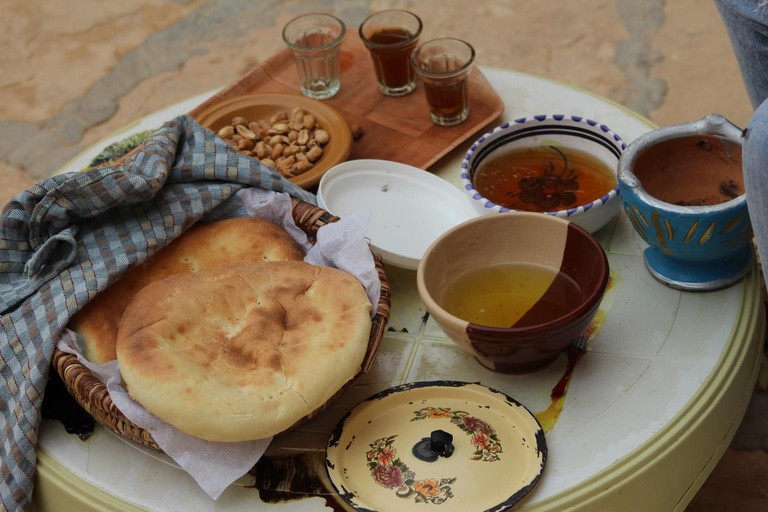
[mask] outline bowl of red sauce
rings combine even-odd
[[[575,223],[592,233],[604,226],[616,215],[621,205],[617,175],[617,165],[626,145],[619,135],[600,122],[583,117],[555,114],[520,118],[497,127],[477,140],[468,151],[461,165],[462,186],[476,211],[482,215],[515,211],[536,212],[566,219]]]

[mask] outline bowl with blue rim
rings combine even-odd
[[[619,160],[627,146],[619,135],[600,122],[580,116],[555,114],[526,117],[505,123],[482,136],[468,150],[462,162],[460,172],[462,187],[474,208],[481,215],[514,211],[533,211],[572,221],[592,233],[604,226],[616,215],[620,208],[619,187],[616,172]]]

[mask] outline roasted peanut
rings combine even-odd
[[[272,150],[271,155],[270,155],[273,160],[276,160],[282,156],[284,151],[285,147],[283,144],[279,143],[279,144],[275,145]]]
[[[237,133],[244,138],[252,140],[256,140],[256,134],[243,124],[237,124],[236,129]]]
[[[248,122],[245,118],[238,116],[232,119],[232,124],[233,126],[242,125],[246,126]]]
[[[305,115],[303,119],[303,126],[308,130],[314,128],[315,124],[315,118],[311,115]]]
[[[288,138],[290,142],[293,142],[297,140],[298,138],[299,132],[296,130],[291,130],[288,135]]]
[[[306,153],[308,159],[310,162],[314,162],[318,160],[322,155],[323,154],[323,150],[320,146],[316,146],[312,148]]]
[[[352,125],[350,128],[353,139],[353,140],[357,140],[358,139],[362,136],[364,132],[362,127],[358,125]]]
[[[309,139],[309,133],[306,129],[302,129],[298,134],[298,136],[297,141],[299,145],[305,145],[308,143]]]
[[[258,159],[262,159],[268,156],[272,152],[267,149],[267,144],[263,141],[259,141],[255,146],[255,152]]]
[[[303,173],[309,170],[313,167],[313,164],[307,161],[299,161],[295,164],[296,170],[297,170],[299,174]]]
[[[270,158],[265,158],[260,160],[260,162],[263,164],[274,168],[276,165],[275,161]]]
[[[328,143],[330,139],[330,135],[325,130],[319,129],[314,132],[314,137],[320,145],[324,145]]]
[[[287,113],[284,111],[279,111],[271,117],[270,122],[273,125],[281,121],[287,121],[288,119]]]
[[[277,168],[282,174],[287,175],[292,175],[292,170],[295,165],[295,157],[283,157],[276,162]]]
[[[286,156],[290,156],[299,154],[301,152],[301,148],[298,146],[294,145],[290,145],[283,150],[283,155]]]
[[[306,113],[300,108],[298,107],[294,109],[291,119],[290,126],[297,131],[303,129],[303,119]]]
[[[226,138],[230,138],[234,135],[235,131],[234,127],[232,126],[225,126],[219,130],[218,135],[220,137],[226,139]]]
[[[280,134],[285,134],[289,132],[291,128],[287,125],[289,124],[282,123],[279,123],[274,125],[273,126],[269,133]]]
[[[250,139],[243,139],[238,142],[237,146],[239,150],[244,151],[249,151],[253,149],[254,147],[254,141]]]

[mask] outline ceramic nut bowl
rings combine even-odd
[[[754,253],[751,242],[753,235],[746,202],[741,163],[741,130],[719,115],[711,114],[698,121],[660,128],[637,138],[622,156],[618,174],[624,209],[637,232],[650,247],[643,252],[647,268],[657,280],[674,288],[692,291],[708,291],[727,287],[739,281],[753,265]]]
[[[431,315],[449,338],[476,357],[481,364],[493,370],[506,373],[522,373],[536,370],[550,363],[585,331],[597,311],[609,279],[609,265],[602,247],[587,231],[573,223],[557,217],[527,212],[511,212],[479,217],[465,222],[446,232],[429,247],[421,261],[417,273],[418,292]],[[499,319],[492,316],[496,313],[502,314]]]
[[[604,124],[579,116],[551,115],[536,115],[503,124],[478,139],[467,152],[461,166],[461,183],[473,206],[481,215],[518,210],[540,212],[575,222],[591,233],[608,223],[618,212],[620,205],[616,171],[618,161],[626,146],[622,139]]]
[[[237,131],[235,135],[241,138],[252,139],[252,143],[238,150],[263,162],[271,160],[275,163],[264,164],[275,168],[297,186],[308,189],[317,185],[325,173],[334,166],[346,160],[350,153],[352,145],[352,136],[348,123],[338,111],[324,102],[296,94],[274,93],[254,93],[229,98],[213,104],[195,117],[199,124],[221,135],[221,129],[233,125],[233,118],[240,117],[246,120],[251,133]],[[313,118],[319,128],[329,135],[327,143],[315,139],[315,129],[302,126],[303,122],[297,125],[298,119],[290,119],[297,107]],[[294,150],[300,147],[307,148],[313,144],[322,146],[321,156],[310,155],[311,148],[302,154],[312,166],[307,170],[298,169],[298,161],[302,160]],[[276,120],[272,123],[271,118],[280,112],[287,114],[288,120]],[[262,131],[252,124],[260,121],[268,124],[269,130]],[[280,162],[282,158],[296,160],[296,165],[284,165]],[[265,142],[267,146],[260,148],[259,142]],[[282,136],[281,141],[271,139]],[[302,140],[303,134],[307,139],[307,143]],[[267,153],[259,153],[266,148]]]

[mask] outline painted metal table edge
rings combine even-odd
[[[60,512],[99,512],[110,511],[133,512],[146,512],[148,509],[131,504],[75,475],[44,450],[38,450],[35,483],[33,494],[33,512],[55,511]]]
[[[615,510],[625,512],[656,510],[683,510],[714,467],[732,438],[746,410],[759,370],[766,323],[760,289],[760,274],[756,264],[741,284],[739,315],[735,322],[723,353],[704,383],[683,409],[654,436],[617,462],[578,485],[529,506],[522,503],[518,510],[528,512]],[[706,464],[692,463],[686,452],[693,451],[708,455]],[[684,478],[689,484],[678,488],[677,483]]]

